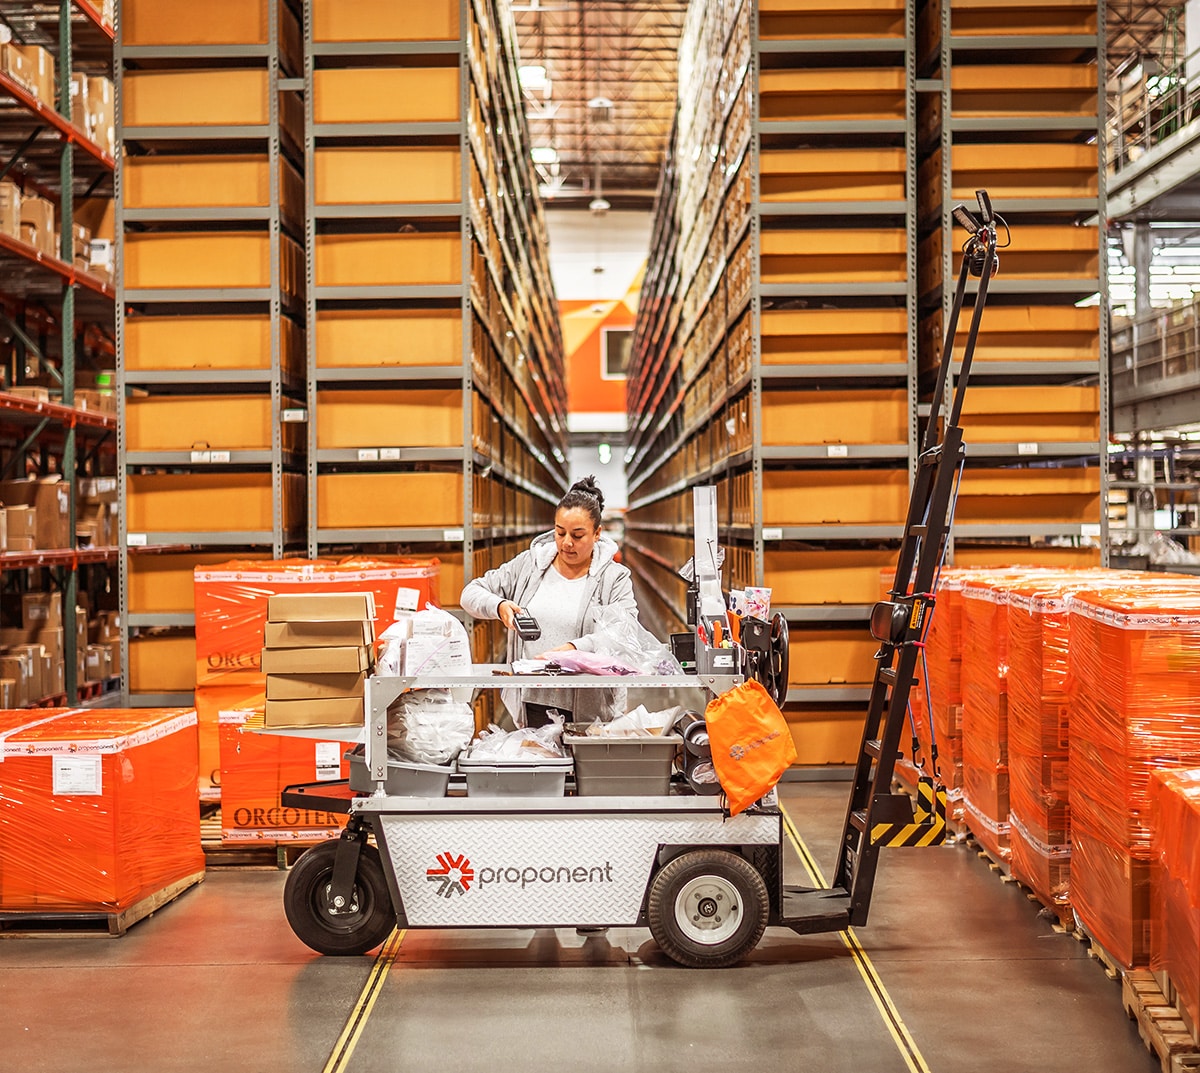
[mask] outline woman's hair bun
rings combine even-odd
[[[602,492],[597,483],[594,475],[588,475],[573,484],[571,488],[572,492],[578,491],[595,497],[598,502],[599,509],[602,513],[604,506],[604,497]]]

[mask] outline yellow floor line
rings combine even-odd
[[[390,969],[397,956],[406,934],[406,930],[394,930],[382,946],[366,983],[352,1010],[327,1062],[321,1073],[344,1073]]]
[[[850,951],[857,967],[884,1021],[911,1073],[930,1073],[929,1067],[869,957],[857,938],[853,928],[848,928],[838,935]],[[786,810],[781,804],[785,832],[799,856],[814,885],[824,888],[829,885]]]

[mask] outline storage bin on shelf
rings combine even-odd
[[[458,770],[466,776],[467,796],[484,797],[564,797],[566,776],[574,769],[571,758],[533,757],[526,759],[487,757],[476,760],[465,752],[458,760]]]
[[[622,737],[587,736],[580,724],[569,724],[562,743],[571,750],[574,759],[576,796],[662,796],[668,794],[674,756],[683,739],[678,735]]]
[[[385,785],[386,793],[393,796],[416,797],[446,797],[450,777],[454,770],[454,764],[434,765],[396,760],[389,757]],[[343,758],[349,762],[349,785],[352,790],[362,793],[372,793],[376,788],[376,782],[371,778],[364,755],[347,752]]]

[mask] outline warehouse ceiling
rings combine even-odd
[[[512,6],[516,24],[531,144],[543,195],[550,206],[604,211],[606,201],[612,208],[650,210],[659,182],[660,170],[675,111],[677,48],[688,0],[517,0]]]
[[[1177,0],[1107,0],[1107,65],[1110,73],[1122,69],[1134,59],[1150,56],[1171,61],[1170,50],[1177,49],[1173,60],[1181,62],[1185,54],[1183,27],[1183,4]],[[1178,22],[1172,22],[1167,19],[1173,12],[1178,14]]]

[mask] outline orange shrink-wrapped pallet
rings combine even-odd
[[[282,807],[280,794],[287,785],[348,778],[348,766],[342,755],[350,746],[342,742],[252,732],[243,728],[248,719],[262,714],[249,709],[223,709],[219,714],[222,795],[221,812],[222,840],[227,843],[266,842],[316,842],[337,836],[346,816],[318,811]]]
[[[262,707],[266,680],[260,668],[269,596],[282,593],[372,592],[376,606],[375,636],[391,624],[399,590],[405,588],[420,607],[439,601],[439,560],[408,559],[393,561],[350,559],[342,561],[297,559],[276,561],[234,561],[214,566],[197,567],[194,573],[196,621],[196,703],[200,721],[201,793],[206,800],[219,800],[222,796],[218,778],[212,777],[222,764],[218,718],[220,710]]]
[[[1157,584],[1074,594],[1070,600],[1069,688],[1071,704],[1071,737],[1069,753],[1072,834],[1071,897],[1074,908],[1090,934],[1127,968],[1148,963],[1150,949],[1149,872],[1152,828],[1149,799],[1150,773],[1156,768],[1200,766],[1200,583],[1174,579]]]
[[[196,777],[196,715],[192,709],[28,709],[0,711],[0,912],[121,912],[174,884],[203,873]]]
[[[375,631],[377,636],[393,622],[398,589],[412,590],[420,607],[439,602],[439,565],[437,559],[388,562],[364,559],[352,559],[339,562],[328,560],[233,561],[214,567],[195,568],[196,681],[199,686],[242,684],[244,678],[260,674],[268,598],[272,595],[291,593],[314,595],[335,592],[372,592],[376,609]]]
[[[1169,977],[1179,1005],[1189,1016],[1193,1025],[1200,1024],[1200,855],[1195,851],[1200,842],[1200,769],[1174,771],[1158,770],[1151,774],[1150,799],[1153,832],[1151,842],[1151,908],[1150,963],[1152,969]]]

